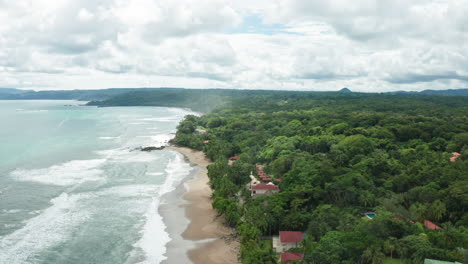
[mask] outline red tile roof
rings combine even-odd
[[[303,234],[302,232],[288,231],[281,231],[279,232],[280,240],[283,243],[300,243],[303,239]]]
[[[282,178],[277,178],[279,179],[275,179],[276,182],[282,182]]]
[[[232,156],[234,157],[230,157],[229,160],[236,160],[240,158],[240,156]]]
[[[252,188],[254,190],[279,190],[279,186],[272,184],[262,183],[258,183],[260,184],[252,185],[251,189]]]
[[[281,254],[280,260],[285,263],[297,260],[303,260],[304,256],[304,254],[303,253],[289,252],[285,252]]]
[[[461,155],[461,154],[457,152],[453,152],[452,155],[452,157],[450,159],[451,162],[455,162]]]
[[[440,229],[442,228],[428,220],[424,220],[424,225],[426,228],[434,230]]]

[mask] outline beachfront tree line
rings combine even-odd
[[[277,93],[273,95],[261,95],[235,99],[232,103],[200,117],[188,116],[180,123],[175,140],[177,144],[201,150],[214,162],[209,168],[210,183],[214,190],[213,206],[239,234],[241,245],[240,257],[244,263],[276,263],[278,259],[266,238],[283,230],[304,231],[307,235],[299,251],[305,253],[305,263],[382,263],[387,258],[397,258],[406,263],[421,263],[428,258],[463,262],[463,248],[468,248],[468,125],[468,99],[461,97],[408,96],[399,95],[327,94],[295,95]],[[282,179],[280,185],[281,193],[252,200],[246,186],[250,180],[248,175],[256,170],[255,164],[263,164],[267,173],[275,179]],[[430,220],[443,228],[435,231],[423,227],[423,220]],[[372,220],[362,218],[362,211],[374,211],[378,215]],[[236,155],[241,156],[232,166],[228,166],[227,158]],[[462,154],[455,162],[449,162],[453,151]],[[197,128],[207,129],[208,134],[195,134]]]

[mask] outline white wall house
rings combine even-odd
[[[278,236],[273,237],[273,247],[275,251],[281,253],[289,250],[293,248],[299,248],[303,239],[303,233],[301,232],[289,231],[280,231]]]

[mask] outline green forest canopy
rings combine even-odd
[[[177,144],[201,150],[216,163],[209,167],[210,182],[214,190],[213,205],[229,224],[236,227],[241,240],[241,256],[243,263],[276,263],[277,258],[268,243],[261,243],[266,236],[275,235],[281,230],[304,231],[307,235],[302,247],[297,250],[305,253],[305,263],[383,263],[384,258],[398,258],[407,263],[422,263],[425,258],[463,262],[468,242],[468,169],[467,165],[468,147],[468,100],[464,97],[444,97],[421,95],[355,94],[284,92],[260,93],[247,96],[236,94],[207,114],[200,117],[188,116],[180,123],[175,140]],[[281,193],[252,200],[245,185],[249,182],[250,171],[255,171],[255,164],[263,164],[267,173],[275,179],[281,178]],[[424,229],[423,220],[430,220],[443,228],[439,230]],[[362,217],[363,211],[375,211],[377,215],[372,221]],[[241,156],[232,166],[227,165],[228,156]],[[462,153],[456,162],[449,162],[453,152]],[[200,126],[208,130],[206,135],[193,133]]]

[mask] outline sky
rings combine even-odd
[[[123,87],[167,87],[306,90],[314,91],[337,90],[346,87],[354,91],[379,92],[402,90],[417,91],[428,89],[451,89],[468,88],[468,0],[220,0],[0,0],[0,87],[41,90],[118,88]]]

